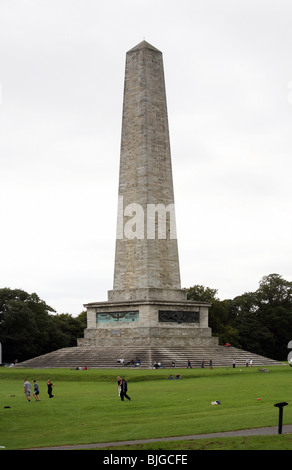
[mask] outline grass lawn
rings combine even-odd
[[[80,444],[153,438],[208,433],[266,426],[276,426],[278,422],[278,410],[273,405],[278,402],[286,401],[291,405],[284,408],[284,424],[292,424],[292,368],[286,366],[269,367],[269,373],[259,372],[257,368],[216,369],[142,370],[137,369],[76,371],[65,369],[0,369],[0,445],[8,449],[16,449],[67,444]],[[290,435],[276,436],[271,437],[241,438],[232,439],[248,449],[251,445],[259,446],[281,449],[280,444],[292,448]],[[23,392],[23,381],[25,377],[31,382],[35,377],[39,384],[41,401],[28,403]],[[119,374],[124,376],[128,382],[128,393],[132,400],[121,402],[118,396],[116,386],[116,378]],[[46,383],[49,378],[54,382],[54,398],[48,399]],[[167,448],[167,443],[151,444],[151,449],[160,448],[175,449],[175,443],[171,442]],[[181,374],[183,380],[168,380],[168,375],[172,372]],[[196,441],[193,448],[203,447],[207,443]],[[212,406],[210,401],[221,400],[221,405]],[[191,446],[190,442],[178,442],[181,450],[182,445]],[[226,445],[232,445],[228,441],[224,438]],[[221,448],[217,439],[216,447]]]

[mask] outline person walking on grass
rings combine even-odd
[[[55,396],[52,393],[52,387],[55,385],[50,381],[52,380],[48,380],[47,384],[48,390],[48,394],[50,399],[51,398]]]
[[[26,380],[28,379],[24,379],[24,393],[29,403],[31,403],[30,390],[31,392],[31,384]]]
[[[33,395],[36,401],[40,401],[39,394],[39,387],[35,379],[33,381],[34,388],[33,393]]]
[[[120,395],[121,401],[124,401],[124,397],[126,397],[130,402],[131,398],[127,395],[127,383],[125,379],[123,377],[121,380],[121,388]]]

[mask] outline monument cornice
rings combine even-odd
[[[189,301],[191,300],[179,301],[155,300],[135,300],[130,302],[131,307],[137,307],[146,305],[150,305],[169,306],[169,307],[178,306],[186,308],[200,307],[211,307],[212,304],[207,302]],[[100,302],[95,302],[84,304],[84,307],[89,308],[112,307],[116,308],[117,307],[125,307],[129,308],[129,301],[102,301]]]

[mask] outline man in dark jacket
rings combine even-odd
[[[122,377],[121,386],[121,391],[120,393],[121,401],[124,401],[124,397],[125,397],[129,400],[131,400],[131,399],[127,394],[127,383],[125,379],[123,378]]]

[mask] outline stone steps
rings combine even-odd
[[[279,365],[283,363],[265,357],[232,347],[226,348],[223,346],[204,347],[200,346],[189,348],[175,348],[139,347],[135,346],[123,347],[117,346],[112,348],[98,347],[73,347],[60,349],[35,358],[30,359],[19,364],[18,367],[44,368],[74,368],[78,367],[99,368],[108,368],[112,369],[124,367],[132,367],[131,365],[123,366],[117,363],[117,359],[124,359],[126,363],[139,358],[141,362],[140,368],[150,369],[154,362],[160,362],[163,367],[170,367],[172,361],[175,361],[176,368],[186,368],[189,359],[193,368],[201,367],[202,360],[205,360],[205,367],[209,367],[209,362],[211,358],[213,362],[213,367],[232,367],[233,358],[236,363],[236,367],[245,367],[247,358],[249,360],[253,359],[253,367],[264,366]]]

